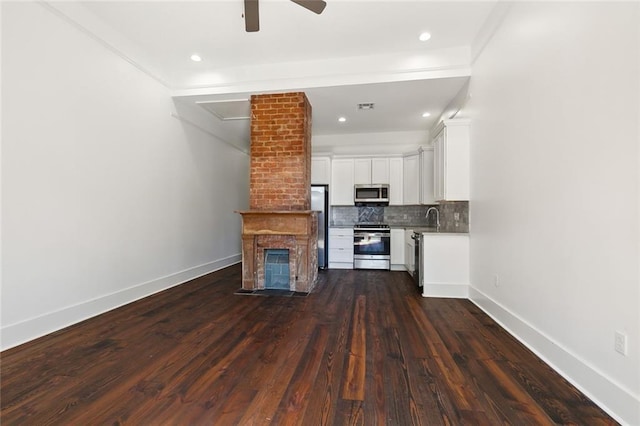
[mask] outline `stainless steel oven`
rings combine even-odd
[[[354,269],[379,269],[390,270],[390,230],[388,225],[378,224],[360,224],[354,226]]]

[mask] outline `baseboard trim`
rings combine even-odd
[[[200,265],[146,282],[135,285],[128,288],[52,312],[20,322],[4,326],[0,330],[1,340],[0,349],[5,350],[19,345],[106,312],[159,292],[184,283],[204,275],[241,262],[241,254],[236,254],[231,256]]]
[[[407,271],[405,265],[401,264],[391,264],[390,266],[390,270],[393,271]]]
[[[425,297],[450,298],[467,299],[469,295],[469,286],[466,284],[435,283],[434,283],[424,283],[422,296]]]
[[[469,299],[542,360],[582,392],[621,424],[634,425],[640,425],[640,397],[634,394],[629,390],[612,380],[580,358],[492,299],[477,289],[469,287]]]

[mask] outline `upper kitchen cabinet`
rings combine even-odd
[[[437,132],[433,142],[434,152],[434,197],[436,201],[446,201],[469,200],[470,171],[469,120],[460,119],[444,120],[442,129]]]
[[[331,161],[330,157],[313,156],[311,160],[311,183],[321,185],[329,185],[331,180]]]
[[[434,194],[434,151],[433,147],[428,147],[421,150],[420,155],[420,172],[421,198],[420,200],[421,204],[435,204],[436,202]]]
[[[316,167],[319,171],[312,170],[312,183],[324,183],[315,181],[314,174],[321,176],[324,169],[329,171],[331,205],[354,205],[354,185],[389,184],[389,205],[402,205],[404,191],[403,158],[399,156],[391,156],[389,157],[344,157],[332,158],[327,166],[319,162],[317,164],[312,162],[312,167]],[[416,169],[416,186],[417,184],[418,169]]]
[[[403,159],[400,157],[389,158],[389,205],[403,205]]]
[[[339,159],[333,159],[331,166],[331,179],[329,192],[331,199],[331,205],[354,205],[354,158],[341,158]]]
[[[354,161],[354,184],[389,184],[389,158],[356,158]]]
[[[390,184],[389,165],[389,158],[371,158],[371,184]]]
[[[408,205],[415,205],[419,204],[420,200],[420,153],[408,155],[403,158],[403,204]]]

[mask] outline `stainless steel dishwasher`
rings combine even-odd
[[[414,255],[414,272],[413,277],[415,282],[418,287],[423,287],[423,270],[424,264],[423,259],[423,252],[422,248],[424,240],[423,233],[415,231],[414,232],[411,238],[413,239],[415,244]]]

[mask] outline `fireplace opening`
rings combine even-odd
[[[264,285],[266,289],[279,289],[290,290],[290,276],[289,253],[289,249],[264,249],[264,268],[265,280]]]

